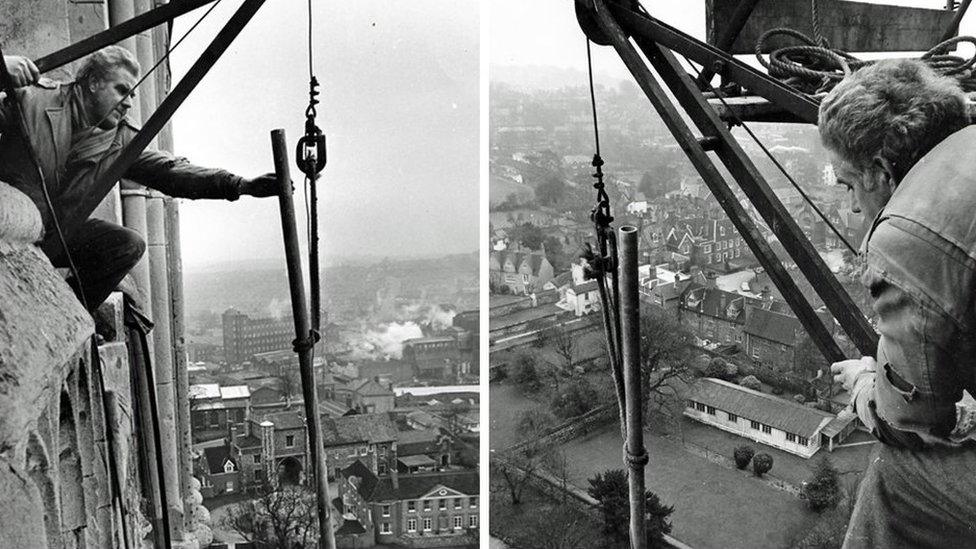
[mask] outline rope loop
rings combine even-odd
[[[314,330],[310,330],[307,336],[303,338],[296,338],[292,343],[294,352],[299,354],[307,351],[313,349],[315,344],[320,340],[320,335],[318,331]]]
[[[649,462],[649,456],[645,449],[639,454],[634,454],[630,452],[628,445],[626,442],[623,446],[623,460],[632,468],[644,468]]]

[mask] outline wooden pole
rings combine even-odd
[[[320,531],[319,548],[335,549],[335,541],[331,518],[331,506],[321,434],[321,422],[312,361],[313,341],[302,271],[294,204],[292,198],[293,189],[290,175],[285,134],[284,129],[274,129],[271,134],[275,171],[279,185],[279,203],[296,337],[295,349],[299,356],[299,365],[315,488]]]

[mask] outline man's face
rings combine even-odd
[[[93,124],[97,124],[99,128],[107,130],[117,126],[131,106],[134,95],[133,91],[137,78],[133,73],[122,67],[117,67],[109,72],[107,77],[103,80],[88,84],[85,90],[89,115]]]
[[[837,184],[846,187],[851,201],[851,211],[855,213],[862,213],[868,221],[873,220],[883,208],[891,197],[893,188],[890,182],[890,174],[879,166],[872,166],[862,170],[833,151],[828,150],[829,155],[836,179]]]

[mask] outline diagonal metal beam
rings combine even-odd
[[[117,158],[95,182],[91,191],[80,198],[79,203],[63,210],[70,213],[61,221],[66,226],[73,226],[84,221],[92,213],[106,193],[119,181],[203,78],[209,71],[266,0],[245,0],[181,80],[170,92],[142,128],[121,152]]]
[[[753,93],[765,98],[792,113],[805,122],[816,124],[819,105],[816,101],[805,95],[734,58],[732,55],[705,43],[650,16],[636,12],[614,3],[602,3],[609,9],[615,21],[627,35],[652,41],[680,53],[704,67],[708,67],[728,80],[738,83]]]
[[[105,47],[113,44],[164,23],[170,22],[175,18],[216,0],[174,0],[66,47],[57,51],[35,60],[35,64],[41,73],[47,72],[74,61]]]
[[[742,237],[767,272],[819,349],[829,361],[839,361],[845,358],[841,350],[759,230],[755,223],[742,206],[688,125],[608,10],[603,0],[594,0],[596,19],[636,81],[678,142]]]
[[[827,266],[818,252],[780,201],[752,161],[679,63],[671,51],[643,37],[636,42],[681,106],[704,135],[714,139],[716,153],[763,218],[845,331],[864,356],[875,356],[878,338],[873,328]]]
[[[718,37],[714,45],[720,50],[724,52],[730,52],[732,47],[759,1],[760,0],[740,0],[736,7],[728,26],[720,37]],[[715,74],[713,66],[705,66],[698,77],[697,82],[700,88],[710,81]]]

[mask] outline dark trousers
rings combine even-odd
[[[73,272],[68,282],[80,299],[82,291],[89,310],[94,311],[115,289],[119,283],[141,258],[146,248],[145,242],[138,232],[109,222],[97,219],[89,219],[78,227],[65,230],[64,235],[67,248],[77,270],[78,281]],[[55,267],[69,267],[68,256],[64,251],[56,234],[48,234],[41,246]]]

